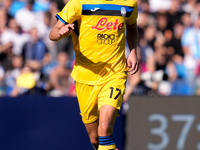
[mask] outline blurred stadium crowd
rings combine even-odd
[[[74,82],[70,75],[73,66],[74,58],[74,54],[71,37],[65,38],[57,42],[50,41],[48,35],[51,29],[56,22],[55,16],[63,7],[68,0],[0,0],[0,96],[36,95],[59,96],[76,96],[74,86]],[[139,37],[138,54],[140,61],[140,70],[133,76],[129,76],[128,79],[126,93],[124,97],[125,102],[131,94],[155,96],[160,95],[166,96],[171,95],[200,95],[200,0],[138,0],[138,23]],[[128,55],[128,46],[126,50]]]

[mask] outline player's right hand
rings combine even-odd
[[[59,33],[62,37],[64,35],[69,36],[74,29],[74,24],[68,24],[64,26],[59,30]]]
[[[133,50],[132,50],[129,55],[127,59],[127,64],[129,68],[128,72],[132,75],[136,73],[139,69],[139,60],[138,60],[136,52]]]

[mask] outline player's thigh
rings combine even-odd
[[[115,78],[117,79],[113,79],[102,86],[101,90],[98,96],[98,108],[99,110],[102,106],[107,105],[112,106],[118,110],[120,110],[123,100],[123,96],[125,92],[125,88],[126,80],[125,78]]]
[[[92,85],[83,84],[78,82],[75,82],[77,97],[79,103],[79,107],[81,112],[82,120],[84,124],[87,124],[95,122],[98,118],[99,117],[98,110],[98,101],[97,103],[98,88]]]

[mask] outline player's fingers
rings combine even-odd
[[[130,72],[131,75],[135,74],[139,69],[139,66],[136,62],[135,66]]]
[[[66,25],[69,30],[72,30],[70,29],[74,30],[74,24],[69,24],[67,25]]]
[[[128,70],[131,70],[132,66],[132,62],[131,61],[127,61],[127,64],[130,69]]]
[[[63,31],[59,31],[60,36],[61,35],[64,35],[64,32]]]
[[[130,66],[128,72],[130,72],[134,69],[133,66]]]
[[[71,34],[72,30],[74,30],[74,24],[68,24],[64,26],[61,30],[62,35],[66,34],[67,35]]]
[[[59,34],[63,35],[69,31],[69,29],[64,27],[59,30]]]
[[[136,63],[129,62],[131,63],[128,64],[130,64],[128,72],[129,71],[130,72],[134,70],[136,67]]]
[[[136,63],[131,61],[126,62],[128,63],[129,70],[128,71],[130,72],[136,68]]]

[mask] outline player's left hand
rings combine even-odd
[[[127,63],[129,68],[128,72],[132,75],[136,73],[138,71],[139,67],[139,61],[137,57],[137,55],[134,50],[132,50],[129,55],[127,59]]]

